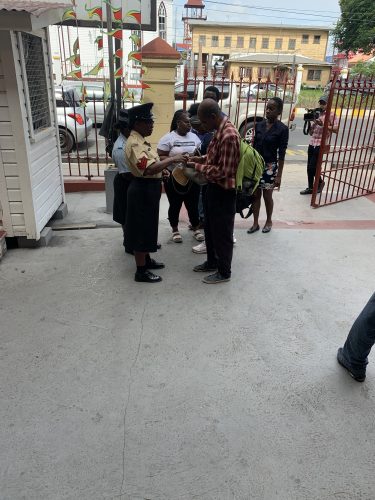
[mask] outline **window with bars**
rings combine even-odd
[[[206,35],[199,35],[199,45],[203,47],[206,45]]]
[[[268,49],[269,47],[269,38],[262,38],[262,49]]]
[[[256,47],[256,37],[250,37],[249,42],[249,48],[255,49]]]
[[[282,42],[283,42],[282,38],[276,38],[275,41],[275,49],[282,49]]]
[[[320,81],[321,77],[322,70],[315,70],[311,69],[309,70],[308,71],[307,80],[312,81]]]
[[[295,50],[296,46],[296,39],[289,39],[288,46],[288,50]]]
[[[224,41],[224,46],[228,48],[232,47],[231,46],[231,42],[232,40],[231,36],[225,36]]]
[[[219,37],[215,35],[213,35],[211,41],[211,46],[214,47],[218,47],[219,39]]]
[[[237,39],[237,48],[243,48],[244,46],[244,37],[240,36],[238,36]]]
[[[321,40],[321,36],[319,35],[314,35],[314,42],[312,43],[316,44],[320,44]]]
[[[164,40],[166,40],[167,36],[166,27],[166,10],[165,6],[163,2],[161,2],[158,13],[159,31],[159,36]]]
[[[252,77],[252,67],[240,67],[240,77],[245,78],[247,78],[251,79]]]
[[[309,35],[307,34],[302,34],[302,44],[308,44],[309,42]]]
[[[22,49],[24,60],[24,70],[26,74],[24,79],[25,83],[26,99],[29,103],[28,109],[29,119],[29,125],[31,134],[47,128],[51,125],[51,120],[47,82],[46,68],[43,50],[43,43],[40,37],[27,33],[22,32],[19,39],[22,44]]]

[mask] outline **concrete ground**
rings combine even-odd
[[[309,208],[309,199],[297,193],[305,184],[304,165],[288,165],[282,191],[275,194],[275,227],[269,235],[245,233],[250,222],[237,221],[232,282],[211,287],[201,283],[201,275],[190,270],[205,259],[190,252],[194,242],[185,220],[181,225],[184,242],[180,246],[171,242],[166,216],[166,199],[162,199],[160,239],[163,246],[158,257],[166,263],[162,284],[148,285],[133,282],[134,260],[123,253],[121,231],[104,212],[104,192],[67,195],[69,216],[56,224],[97,223],[96,229],[58,231],[48,248],[10,250],[0,264],[1,392],[0,500],[86,500],[117,499],[188,500],[374,500],[375,357],[371,355],[365,384],[354,382],[335,360],[337,348],[342,345],[352,323],[374,289],[375,202],[367,197],[316,210]]]

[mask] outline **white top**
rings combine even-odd
[[[171,131],[173,132],[168,133],[161,138],[158,144],[157,148],[162,151],[168,152],[170,157],[175,155],[184,153],[193,154],[198,147],[200,146],[201,142],[197,135],[190,131],[184,136],[180,135],[175,131]],[[168,168],[172,171],[173,166]]]

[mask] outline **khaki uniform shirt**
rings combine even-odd
[[[126,143],[125,150],[125,156],[127,164],[132,174],[136,177],[143,177],[145,169],[154,163],[160,160],[158,154],[152,147],[150,143],[146,141],[144,137],[137,132],[133,130],[130,135]],[[144,176],[146,178],[161,178],[162,174],[161,172],[157,174]]]

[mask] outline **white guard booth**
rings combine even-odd
[[[0,0],[0,234],[5,231],[7,237],[19,237],[19,242],[30,240],[38,241],[46,224],[64,202],[64,190],[56,115],[51,56],[47,26],[60,21],[64,10],[71,4],[61,3],[53,3],[46,0],[42,2],[27,0],[22,1]]]

